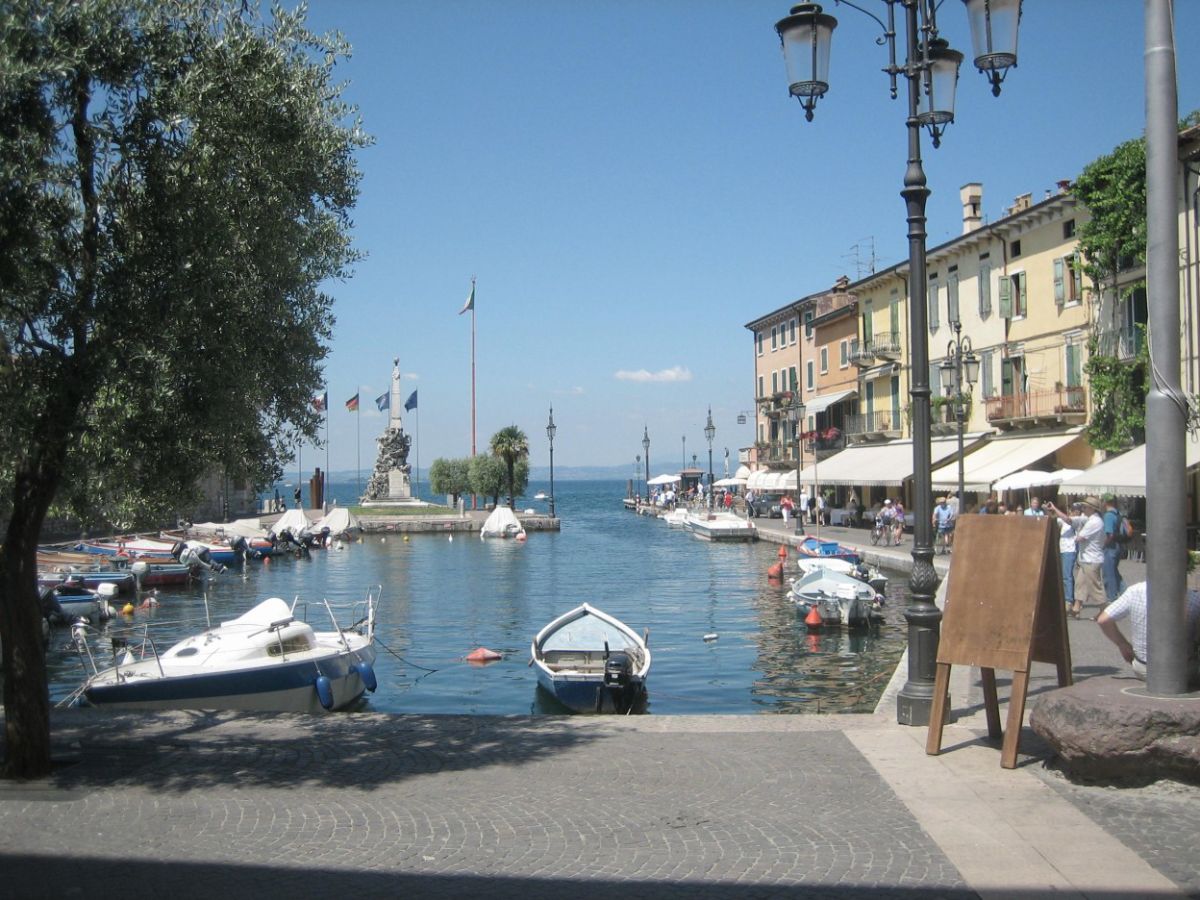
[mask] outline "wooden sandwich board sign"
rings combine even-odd
[[[1001,750],[1001,767],[1016,767],[1019,736],[1024,714],[1031,661],[1056,664],[1059,686],[1071,685],[1071,662],[1062,589],[1058,523],[1054,517],[965,515],[958,519],[942,624],[926,752],[934,756],[940,751],[942,734],[949,705],[948,689],[952,664],[980,667],[989,737],[996,740],[1002,736],[995,673],[996,668],[1013,672],[1007,727]]]

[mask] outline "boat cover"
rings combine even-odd
[[[355,530],[361,530],[361,523],[348,509],[341,507],[335,507],[312,526],[314,532],[320,533],[327,527],[331,535],[337,536]]]
[[[311,523],[302,509],[288,509],[271,527],[271,533],[279,534],[288,529],[295,535],[299,535],[311,529]]]
[[[481,527],[481,535],[497,537],[514,536],[524,530],[514,512],[511,508],[504,506],[499,506],[490,514]]]

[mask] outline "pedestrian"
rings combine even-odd
[[[1030,498],[1030,506],[1024,512],[1024,516],[1039,517],[1044,517],[1046,514],[1041,505],[1040,497],[1034,496]]]
[[[808,518],[808,522],[815,524],[816,520],[817,503],[815,495],[810,495],[807,500]]]
[[[727,490],[724,495],[723,505],[725,510],[728,512],[732,511],[733,501],[733,492]]]
[[[1115,495],[1107,493],[1101,497],[1104,506],[1103,519],[1104,534],[1103,551],[1103,565],[1102,572],[1105,594],[1111,604],[1125,589],[1125,584],[1119,572],[1119,563],[1123,549],[1123,535],[1121,531],[1121,514],[1117,507]]]
[[[1078,569],[1074,600],[1070,615],[1077,619],[1083,606],[1092,603],[1103,607],[1107,601],[1102,580],[1104,525],[1100,512],[1100,500],[1094,496],[1089,496],[1082,503],[1086,518],[1082,525],[1076,528],[1077,557]]]
[[[1064,602],[1068,611],[1075,610],[1075,570],[1077,556],[1077,530],[1085,520],[1082,503],[1076,502],[1071,504],[1069,514],[1057,508],[1055,504],[1048,501],[1044,507],[1056,518],[1060,530],[1059,543]]]
[[[1145,679],[1148,661],[1147,622],[1148,584],[1142,581],[1127,588],[1095,618],[1100,629],[1118,648],[1124,660],[1129,663],[1135,675]],[[1195,679],[1200,672],[1197,665],[1197,641],[1200,637],[1200,592],[1193,589],[1187,591],[1185,618],[1186,644],[1189,649],[1187,668],[1189,679]],[[1126,618],[1130,619],[1131,639],[1126,639],[1116,623]]]
[[[791,512],[794,508],[794,504],[789,494],[782,498],[780,505],[783,522],[786,527],[788,524]]]
[[[906,524],[906,514],[901,501],[897,499],[894,505],[895,514],[893,530],[895,546],[900,546]]]
[[[817,493],[817,519],[819,524],[828,524],[825,517],[826,515],[826,507],[825,498],[823,493]]]
[[[301,508],[301,488],[297,486],[294,492],[294,496],[295,508]]]

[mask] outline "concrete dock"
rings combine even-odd
[[[1023,730],[1017,769],[1001,769],[998,747],[988,740],[976,682],[970,671],[952,687],[953,718],[936,758],[925,754],[926,729],[896,725],[894,700],[886,694],[875,716],[465,717],[352,714],[318,717],[216,713],[118,714],[76,709],[54,713],[53,733],[60,769],[44,783],[0,784],[0,897],[319,897],[369,897],[658,898],[1103,898],[1200,897],[1200,789],[1171,782],[1121,786],[1072,784],[1056,771],[1036,734]],[[1123,662],[1092,621],[1069,622],[1075,678],[1125,677]],[[1054,684],[1052,667],[1035,665],[1031,699]],[[884,551],[902,565],[909,545]]]

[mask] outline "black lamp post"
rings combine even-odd
[[[961,322],[956,320],[952,323],[956,337],[949,342],[945,359],[939,368],[943,393],[953,398],[957,427],[958,451],[958,501],[960,509],[964,501],[964,431],[968,399],[979,374],[979,360],[974,354],[970,338],[961,335]]]
[[[636,480],[641,473],[641,454],[637,454],[635,457],[635,471],[634,484],[636,490]],[[639,495],[644,495],[644,491],[638,491]]]
[[[713,503],[713,482],[714,480],[712,462],[712,446],[716,431],[711,414],[711,405],[708,409],[707,420],[704,432],[708,445],[709,476],[708,487],[708,505],[711,510]]]
[[[879,43],[889,47],[889,64],[884,70],[891,78],[891,97],[897,97],[897,76],[903,76],[908,86],[908,159],[901,193],[907,208],[909,252],[910,343],[910,385],[913,437],[914,563],[909,582],[911,602],[904,612],[908,625],[908,681],[898,694],[897,713],[900,724],[928,725],[932,699],[941,614],[933,601],[939,580],[932,563],[930,409],[926,259],[926,204],[929,193],[921,159],[920,128],[929,128],[934,146],[939,146],[942,130],[954,119],[954,95],[961,55],[939,38],[936,21],[937,0],[879,0],[887,6],[887,22],[848,0],[838,0],[874,19],[884,31]],[[827,92],[831,36],[838,22],[816,3],[799,3],[776,25],[786,62],[790,93],[798,99],[810,121],[817,100]],[[1009,67],[1015,66],[1021,0],[965,0],[975,51],[975,66],[989,78],[995,96]],[[898,4],[904,17],[904,63],[897,65],[895,9]]]
[[[644,453],[646,482],[646,497],[649,501],[649,474],[650,470],[649,463],[649,453],[650,441],[647,428],[644,424],[644,433],[642,441],[642,445]]]
[[[551,519],[555,516],[554,472],[553,461],[553,444],[555,435],[557,430],[553,418],[552,404],[550,407],[548,423],[546,427],[546,431],[549,441],[550,463],[550,495],[549,508]]]
[[[805,406],[797,389],[792,392],[792,399],[787,409],[787,415],[792,427],[796,450],[797,500],[799,500],[800,492],[800,480],[802,465],[802,434],[805,412]],[[802,518],[806,513],[797,502],[795,522],[795,534],[803,534],[801,526]]]

